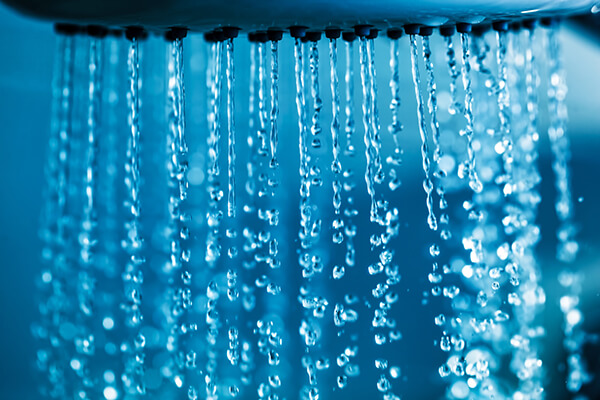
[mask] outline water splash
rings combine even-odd
[[[145,394],[144,373],[144,366],[145,352],[144,347],[145,339],[141,332],[142,314],[142,288],[145,260],[142,253],[143,247],[140,224],[140,121],[140,75],[139,42],[138,38],[133,38],[129,46],[127,59],[129,78],[127,98],[129,110],[128,123],[130,136],[128,141],[127,154],[127,161],[125,165],[125,182],[127,190],[127,198],[125,202],[125,206],[128,217],[125,226],[126,235],[122,245],[129,258],[122,276],[124,288],[124,296],[121,307],[125,312],[125,325],[131,329],[131,340],[127,341],[122,348],[125,360],[125,371],[122,379],[127,393],[131,395],[137,394],[141,395]]]
[[[419,122],[419,131],[422,143],[421,149],[422,163],[423,170],[425,174],[425,178],[423,182],[423,187],[427,197],[426,202],[428,213],[427,221],[431,230],[437,230],[438,226],[437,219],[434,213],[433,204],[433,193],[434,187],[432,179],[432,172],[431,163],[429,159],[429,153],[427,127],[424,114],[424,102],[420,91],[421,81],[418,66],[418,51],[416,35],[410,35],[411,57],[412,73],[413,81],[417,103],[417,114]]]

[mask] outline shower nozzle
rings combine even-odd
[[[165,3],[154,0],[86,0],[82,1],[60,0],[49,1],[39,0],[0,0],[21,12],[46,20],[83,25],[101,25],[111,27],[141,26],[151,31],[167,32],[173,26],[186,27],[191,30],[204,32],[219,27],[236,26],[247,32],[269,29],[275,23],[279,26],[307,26],[318,31],[331,26],[348,29],[358,25],[364,26],[369,25],[382,29],[409,24],[417,24],[435,27],[460,22],[480,23],[485,21],[508,20],[561,16],[588,13],[595,4],[597,0],[510,0],[499,2],[477,0],[448,3],[444,0],[422,0],[417,2],[410,0],[372,0],[368,2],[362,0],[330,1],[316,0],[291,0],[283,2],[272,0],[255,1],[241,0],[173,0]]]

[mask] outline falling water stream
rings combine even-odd
[[[426,29],[405,39],[397,29],[387,32],[389,40],[376,39],[378,30],[359,25],[354,32],[331,29],[322,34],[294,26],[291,41],[278,30],[250,33],[247,42],[231,29],[205,35],[206,64],[201,123],[192,122],[184,90],[199,68],[185,76],[184,30],[169,30],[166,43],[129,28],[126,41],[116,36],[59,34],[41,229],[43,267],[39,278],[40,316],[32,331],[39,343],[35,364],[43,377],[42,394],[48,398],[106,399],[183,398],[190,400],[239,398],[324,400],[377,394],[380,399],[416,398],[410,383],[427,381],[422,395],[452,399],[543,399],[549,370],[542,351],[548,335],[540,317],[548,299],[536,248],[541,238],[540,98],[546,86],[558,217],[558,259],[572,263],[578,251],[570,179],[564,78],[556,27],[528,25],[511,31],[498,24],[495,31],[470,33],[470,26],[459,26],[460,47],[454,48],[455,29],[444,31],[440,40]],[[568,392],[577,393],[591,381],[582,349],[588,337],[582,327],[582,274],[570,263],[559,276]],[[144,69],[153,66],[143,50],[167,51],[164,89],[152,91],[153,79],[142,80]],[[157,128],[167,148],[152,161],[146,144]],[[166,118],[150,120],[145,107],[153,101],[164,103]],[[389,48],[389,71],[377,69],[376,45]],[[541,86],[541,52],[534,51],[544,37],[548,83]],[[409,196],[418,193],[419,180],[426,195],[413,211]],[[160,202],[148,195],[151,185],[166,194]],[[390,92],[378,93],[378,81],[388,78]],[[166,171],[164,183],[151,175],[155,169]],[[402,91],[407,84],[414,89],[414,101]],[[436,325],[440,331],[431,333],[420,324]],[[357,133],[363,136],[364,149],[358,149]],[[415,356],[421,364],[412,371]]]
[[[399,135],[404,128],[400,119],[400,108],[401,104],[400,81],[399,56],[399,39],[392,39],[390,47],[390,67],[391,73],[390,86],[392,98],[390,105],[390,109],[392,113],[392,122],[389,128],[389,132],[392,136],[394,143],[394,150],[393,155],[387,158],[386,162],[391,166],[389,174],[390,178],[388,183],[390,190],[394,191],[401,186],[401,181],[399,178],[397,169],[402,163],[402,149]]]
[[[41,346],[37,353],[36,363],[44,377],[42,394],[50,398],[63,398],[70,386],[66,380],[65,364],[69,363],[69,355],[65,350],[65,339],[60,329],[69,318],[69,303],[67,297],[67,285],[72,273],[66,253],[68,224],[69,220],[68,207],[69,158],[70,148],[69,143],[72,132],[71,117],[74,85],[75,39],[72,35],[60,35],[57,46],[58,59],[55,72],[55,81],[53,87],[53,100],[51,133],[45,171],[46,180],[45,203],[42,213],[40,235],[43,243],[42,258],[44,265],[41,275],[44,302],[40,308],[40,323],[34,330],[34,335],[40,342]]]
[[[462,65],[461,72],[464,90],[465,91],[464,114],[466,121],[466,129],[460,133],[465,135],[467,139],[467,152],[468,158],[465,164],[466,175],[469,180],[469,186],[476,194],[482,191],[482,185],[477,175],[476,168],[475,154],[473,146],[473,136],[474,132],[473,121],[473,98],[471,77],[470,44],[470,37],[465,33],[461,33],[462,53]]]
[[[123,381],[127,392],[133,394],[144,394],[144,345],[145,339],[140,329],[143,317],[141,307],[144,260],[142,252],[143,243],[140,230],[140,121],[140,78],[139,39],[133,36],[128,52],[129,85],[127,98],[129,109],[128,122],[130,133],[127,150],[127,162],[125,166],[126,176],[125,180],[129,196],[125,203],[129,216],[125,226],[126,237],[123,241],[123,246],[129,257],[123,276],[124,296],[122,307],[126,313],[126,319],[125,323],[132,331],[133,341],[127,343],[125,370]]]
[[[429,158],[428,132],[423,99],[421,92],[421,80],[418,65],[418,56],[417,35],[410,35],[411,57],[412,74],[415,93],[417,101],[417,113],[421,143],[421,148],[422,166],[425,176],[423,183],[423,187],[426,194],[426,203],[428,212],[427,221],[430,229],[434,231],[438,229],[438,223],[434,211],[433,197],[434,185],[432,179],[432,173],[431,162]]]
[[[96,351],[95,343],[94,308],[94,301],[96,281],[94,266],[94,259],[98,242],[97,233],[98,217],[97,213],[98,149],[101,93],[103,41],[97,38],[92,38],[89,43],[89,74],[88,97],[87,128],[85,146],[84,177],[84,199],[82,219],[78,239],[80,247],[79,271],[77,285],[78,311],[76,317],[79,329],[74,339],[75,348],[79,358],[74,358],[71,362],[81,382],[76,385],[76,390],[82,399],[94,398],[95,392],[91,372],[94,368],[93,361]]]
[[[222,65],[222,43],[212,41],[209,64],[207,71],[208,77],[207,82],[210,93],[209,107],[210,113],[208,119],[209,128],[208,147],[208,162],[207,193],[209,197],[209,209],[206,215],[208,228],[206,246],[205,260],[209,268],[218,271],[218,263],[221,257],[222,250],[221,235],[221,221],[223,217],[223,212],[220,208],[223,192],[221,188],[219,163],[221,128],[220,116]],[[205,319],[207,332],[206,333],[207,355],[205,378],[205,394],[207,399],[217,399],[217,367],[219,363],[217,347],[217,341],[219,336],[221,323],[217,309],[219,297],[220,297],[218,283],[213,279],[208,282],[206,289],[207,302]]]
[[[574,217],[573,196],[571,192],[570,151],[569,139],[566,134],[567,126],[567,110],[565,102],[567,87],[565,80],[565,72],[560,59],[560,44],[556,29],[550,29],[547,33],[549,82],[548,83],[548,110],[550,117],[550,124],[548,128],[548,136],[550,140],[553,159],[552,167],[555,175],[555,186],[557,194],[555,209],[559,222],[557,233],[558,243],[556,257],[561,262],[571,264],[562,271],[558,277],[560,286],[564,288],[564,293],[560,300],[560,308],[564,316],[564,346],[568,354],[567,363],[567,389],[573,393],[579,392],[582,386],[591,381],[592,377],[583,358],[583,348],[587,336],[581,325],[583,321],[583,316],[579,306],[583,278],[582,274],[574,269],[572,264],[576,259],[579,249],[579,244],[575,236],[577,229],[573,221]]]
[[[448,71],[451,79],[450,84],[450,92],[452,101],[448,109],[450,114],[455,114],[461,112],[464,108],[464,106],[460,100],[458,94],[459,84],[459,80],[461,73],[457,65],[456,53],[454,49],[453,37],[452,35],[444,34],[444,39],[446,46],[446,56],[448,67]]]

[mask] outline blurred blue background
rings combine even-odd
[[[30,324],[37,316],[34,289],[34,277],[39,268],[40,246],[37,231],[41,203],[42,173],[50,116],[50,93],[55,39],[51,24],[23,18],[0,4],[0,295],[0,399],[36,399],[33,365],[35,346],[30,333]],[[575,27],[568,27],[562,35],[569,88],[568,100],[573,159],[573,197],[582,201],[576,203],[576,220],[580,227],[581,254],[576,266],[585,273],[582,309],[586,318],[585,327],[588,332],[600,332],[600,206],[599,171],[600,167],[600,78],[596,70],[600,63],[600,48],[598,39],[582,33]],[[543,199],[539,220],[545,235],[539,250],[545,276],[556,276],[556,265],[553,261],[555,241],[552,233],[554,228],[553,206],[554,192],[549,164],[549,144],[542,140],[542,175],[546,178],[542,186]],[[548,299],[546,310],[546,325],[550,334],[547,343],[550,365],[559,365],[564,355],[560,349],[560,315],[557,307],[556,284],[549,278],[546,284]],[[422,172],[419,168],[417,134],[404,147],[413,149],[408,164],[414,171],[412,187],[417,187]],[[557,368],[549,372],[552,377],[548,391],[552,398],[566,398],[561,380],[562,372]],[[589,346],[586,350],[592,371],[600,372],[598,346]],[[426,232],[423,226],[426,211],[422,208],[408,223],[419,227],[417,232]],[[424,195],[419,189],[411,193],[411,203],[422,204]],[[592,398],[600,392],[599,384],[595,381],[588,390]],[[415,132],[412,122],[408,124],[407,132]],[[408,100],[406,107],[412,107],[412,100]]]

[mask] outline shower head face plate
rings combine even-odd
[[[173,0],[167,1],[147,0],[0,0],[10,6],[26,14],[55,22],[68,22],[78,24],[97,24],[117,27],[139,25],[151,30],[161,31],[173,26],[184,26],[195,31],[204,31],[223,26],[236,26],[247,31],[273,27],[286,28],[292,25],[303,25],[315,29],[323,29],[329,26],[348,28],[358,24],[370,24],[383,29],[410,23],[438,26],[446,23],[461,22],[478,23],[485,20],[577,14],[589,12],[598,0],[421,0],[417,1],[411,0],[258,0]]]

